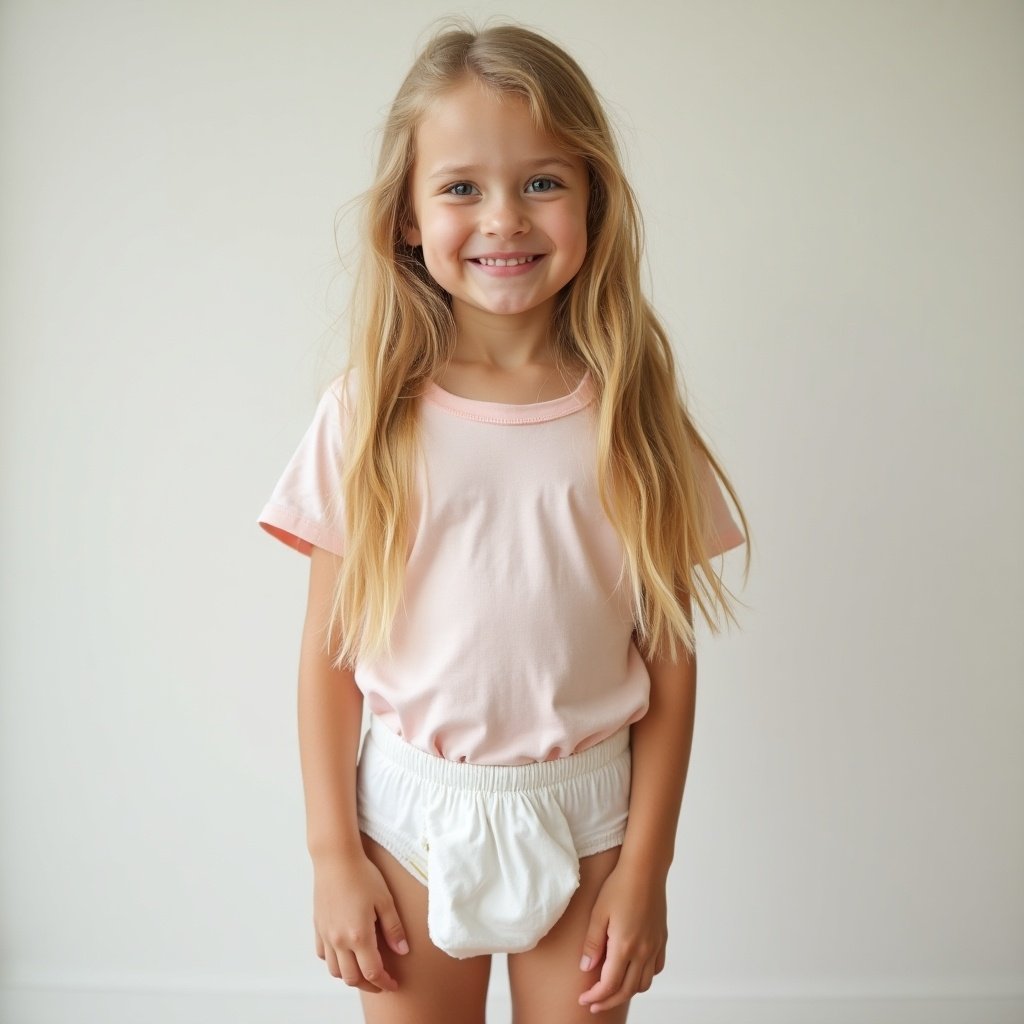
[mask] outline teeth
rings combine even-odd
[[[482,258],[475,261],[482,265],[495,266],[508,266],[519,265],[533,261],[534,256],[526,256],[528,257],[511,258],[507,259],[495,258]]]

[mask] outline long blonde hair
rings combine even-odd
[[[635,197],[622,168],[613,134],[593,87],[577,63],[549,39],[514,24],[497,24],[478,30],[464,20],[448,21],[425,45],[399,89],[384,123],[374,183],[362,197],[361,256],[354,287],[350,367],[358,367],[351,403],[339,412],[347,421],[341,496],[346,546],[334,594],[326,647],[341,633],[334,665],[348,667],[391,647],[391,625],[400,603],[411,535],[409,517],[419,445],[415,401],[425,383],[443,369],[455,346],[455,328],[448,295],[429,276],[420,253],[406,244],[403,233],[412,221],[408,188],[416,127],[430,103],[469,76],[504,94],[516,94],[526,101],[538,127],[585,161],[589,171],[588,250],[580,271],[559,295],[554,320],[555,358],[586,364],[598,394],[596,475],[602,505],[623,543],[638,648],[646,657],[669,641],[669,657],[675,662],[679,637],[690,654],[694,649],[691,595],[714,633],[718,631],[710,608],[718,604],[735,621],[707,554],[713,521],[697,463],[702,452],[734,502],[748,541],[745,575],[750,567],[749,527],[735,491],[688,415],[666,331],[641,291],[642,223]]]

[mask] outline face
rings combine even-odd
[[[516,95],[497,96],[471,79],[439,97],[417,127],[410,195],[415,222],[404,232],[409,245],[421,245],[426,266],[433,279],[450,294],[457,323],[468,314],[477,317],[551,316],[558,292],[576,275],[584,260],[587,242],[586,219],[589,184],[586,165],[534,126],[526,102]]]

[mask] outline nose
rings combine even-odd
[[[527,233],[530,227],[526,212],[517,196],[498,194],[492,196],[483,208],[480,227],[483,234],[504,238],[508,238]]]

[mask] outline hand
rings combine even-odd
[[[627,1002],[636,992],[645,992],[650,988],[654,976],[664,970],[667,939],[667,907],[664,877],[652,877],[621,861],[606,879],[595,902],[583,948],[582,970],[593,970],[603,960],[599,980],[579,997],[579,1002],[596,1013]]]
[[[396,991],[397,983],[385,969],[377,941],[376,926],[378,921],[383,938],[396,954],[405,955],[409,949],[404,930],[385,880],[375,865],[363,853],[348,857],[315,861],[314,866],[314,920],[317,955],[326,962],[332,976],[343,979],[347,985],[369,992]]]

